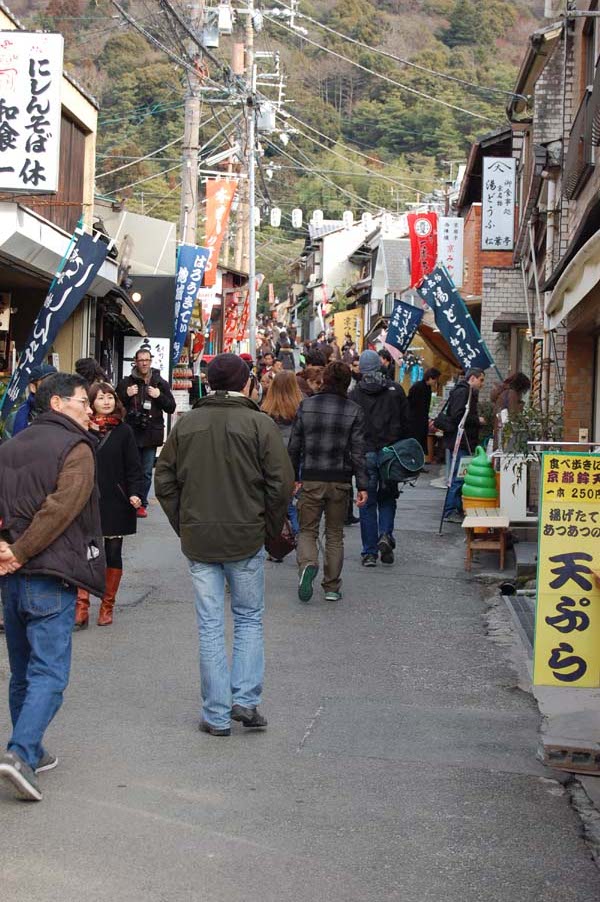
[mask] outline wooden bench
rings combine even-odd
[[[470,572],[474,551],[485,550],[499,551],[500,559],[500,569],[504,569],[505,563],[507,535],[510,519],[498,508],[470,508],[468,514],[465,518],[462,525],[466,532],[466,547],[465,570]],[[484,534],[477,534],[476,530],[483,529],[489,530]]]

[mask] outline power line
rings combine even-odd
[[[151,44],[164,53],[173,61],[178,65],[188,71],[196,73],[196,69],[192,64],[178,56],[139,24],[116,0],[110,0],[115,7],[126,21]]]
[[[524,96],[514,92],[494,87],[487,87],[421,65],[378,48],[373,47],[357,39],[341,33],[306,14],[296,11],[297,16],[338,37],[345,41],[363,48],[369,51],[399,63],[431,75],[481,91],[500,94],[504,96],[516,97],[526,100]],[[293,9],[280,0],[274,0],[289,11]]]
[[[365,159],[373,163],[384,163],[376,156],[365,154],[351,146],[334,139],[330,136],[324,134],[296,116],[288,113],[288,117],[299,123],[324,139],[330,141],[338,146],[342,147],[348,151]],[[421,137],[428,137],[432,138],[436,136],[423,132],[418,132],[410,131],[405,129],[406,133],[417,135]],[[406,173],[412,174],[410,170],[401,170]],[[353,138],[351,143],[359,143]],[[369,145],[359,145],[367,147]]]
[[[183,140],[183,136],[180,136],[164,145],[156,150],[113,169],[96,176],[96,180],[101,179],[134,165],[145,160],[149,159],[164,150],[178,143]]]
[[[353,165],[362,166],[366,173],[375,174],[384,180],[389,182],[399,187],[405,188],[410,191],[416,192],[417,189],[407,185],[399,180],[389,176],[386,176],[380,173],[375,173],[363,164],[352,160],[348,157],[324,145],[309,135],[304,134],[302,131],[298,130],[301,135],[326,151],[343,160],[352,164]],[[431,179],[434,181],[435,177]]]
[[[315,47],[359,69],[407,92],[433,103],[439,104],[445,107],[483,121],[490,122],[495,122],[488,117],[458,106],[401,83],[381,73],[371,69],[335,51],[320,44],[306,36],[302,34],[301,39]],[[268,14],[263,14],[265,18],[294,36],[298,36],[296,31]]]
[[[354,200],[358,200],[361,204],[365,204],[379,211],[380,207],[369,200],[360,196],[341,187],[332,180],[317,172],[313,172],[317,177],[331,186],[335,188],[337,192],[344,194]],[[311,160],[308,166],[304,165],[298,160],[291,156],[288,152],[277,146],[267,139],[267,143],[273,148],[278,151],[305,170],[306,173],[311,174],[313,171]]]
[[[137,180],[132,183],[117,188],[111,191],[105,193],[105,196],[109,196],[117,194],[137,185],[154,179],[159,178],[180,167],[180,163],[177,164],[159,172]]]
[[[323,173],[334,174],[359,178],[372,178],[384,180],[391,182],[399,187],[410,187],[388,177],[381,173],[368,172],[368,170],[356,172],[332,169],[317,168],[314,170]],[[291,170],[298,169],[299,167],[275,164],[277,170]],[[426,178],[414,176],[414,180],[430,184],[434,179],[434,177]],[[411,190],[419,190],[417,189],[411,188]],[[358,163],[354,165],[361,166]]]

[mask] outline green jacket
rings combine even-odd
[[[218,392],[197,402],[192,411],[178,420],[162,450],[155,471],[155,492],[173,528],[180,537],[182,550],[189,559],[209,563],[241,560],[254,555],[263,547],[266,538],[280,535],[293,487],[294,473],[277,425],[248,398],[223,392]]]

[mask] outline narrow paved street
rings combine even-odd
[[[188,578],[176,541],[157,505],[127,548],[126,587],[112,630],[93,627],[75,637],[73,675],[65,706],[48,733],[48,747],[61,757],[58,769],[42,776],[43,803],[25,804],[0,796],[3,849],[0,866],[1,902],[279,902],[283,900],[443,902],[598,902],[600,877],[579,834],[579,822],[562,787],[536,759],[538,713],[529,696],[520,691],[499,647],[485,637],[485,600],[477,581],[465,579],[459,527],[440,540],[436,533],[441,493],[426,483],[401,497],[398,519],[398,563],[392,568],[360,569],[358,526],[348,529],[344,601],[327,605],[318,592],[310,606],[297,602],[294,561],[268,565],[267,678],[264,709],[271,723],[266,734],[244,734],[238,726],[229,740],[198,733],[197,641]],[[0,722],[4,738],[8,728],[5,645],[0,651]]]

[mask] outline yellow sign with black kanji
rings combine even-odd
[[[360,353],[363,348],[363,308],[357,308],[334,314],[334,333],[338,344],[341,348],[349,336],[356,345],[357,352]]]
[[[600,455],[557,452],[547,452],[542,455],[542,477],[540,510],[534,663],[534,684],[593,688],[600,687]]]

